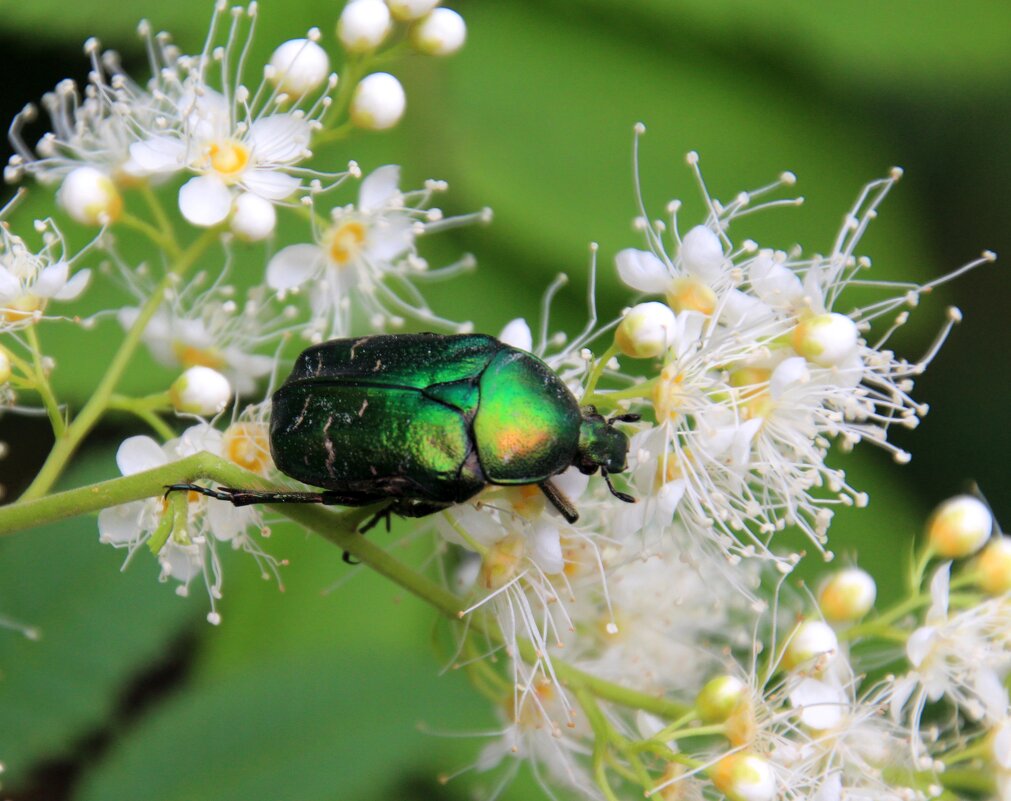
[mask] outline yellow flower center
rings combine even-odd
[[[659,378],[652,390],[652,398],[657,422],[661,423],[669,419],[674,420],[686,408],[689,394],[684,385],[685,375],[679,374],[673,367],[669,366],[663,369]]]
[[[516,534],[511,534],[493,545],[484,557],[480,573],[480,584],[488,590],[492,591],[500,589],[511,581],[518,573],[525,550],[523,538]]]
[[[717,297],[713,290],[697,278],[691,277],[682,277],[674,280],[667,291],[666,296],[668,304],[675,312],[690,311],[696,311],[706,315],[712,314],[716,307]]]
[[[210,167],[225,181],[236,181],[249,164],[251,153],[248,147],[234,140],[227,140],[210,145],[209,152]]]
[[[174,342],[172,346],[174,354],[183,367],[188,368],[195,366],[203,366],[218,370],[225,366],[225,360],[215,348],[200,348],[180,342]]]
[[[250,471],[264,475],[272,465],[267,427],[261,423],[248,423],[240,422],[229,426],[224,433],[222,443],[223,454],[230,461]]]
[[[0,316],[5,322],[12,323],[22,322],[31,318],[38,312],[41,312],[45,306],[45,299],[29,294],[24,294],[0,310]]]
[[[356,258],[362,249],[367,237],[366,227],[360,222],[356,220],[350,220],[341,223],[331,230],[328,236],[328,251],[331,260],[339,266],[343,267]]]
[[[774,404],[768,390],[772,370],[750,367],[740,369],[733,372],[730,377],[730,384],[739,390],[737,397],[742,420],[746,420],[767,417],[772,411]]]

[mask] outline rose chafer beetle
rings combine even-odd
[[[550,479],[573,465],[586,475],[600,470],[614,496],[633,503],[632,497],[613,488],[609,475],[626,471],[629,440],[613,423],[638,421],[638,415],[627,414],[605,419],[592,407],[582,408],[560,378],[539,358],[486,335],[443,335],[424,333],[336,339],[310,347],[300,354],[287,381],[273,394],[269,440],[274,463],[281,472],[308,485],[323,488],[321,492],[269,492],[223,487],[216,490],[189,484],[173,485],[166,490],[193,490],[240,506],[255,503],[314,503],[359,507],[391,499],[392,503],[365,528],[391,513],[418,518],[468,500],[488,485],[537,485],[569,523],[579,519],[575,508]]]

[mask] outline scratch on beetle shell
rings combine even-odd
[[[360,419],[368,407],[369,403],[368,399],[365,398],[357,414]]]
[[[312,398],[307,395],[302,409],[300,413],[294,421],[288,431],[294,430],[300,427],[307,413]]]
[[[331,478],[335,478],[335,452],[333,444],[329,436],[328,431],[334,420],[334,416],[330,415],[323,429],[323,443],[327,452],[326,463],[326,468]]]

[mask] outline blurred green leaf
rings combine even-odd
[[[117,746],[86,781],[75,799],[143,798],[153,801],[184,799],[191,801],[264,801],[296,797],[302,801],[381,798],[401,781],[405,768],[431,778],[449,766],[445,758],[453,743],[418,732],[413,724],[424,721],[440,726],[460,725],[475,697],[460,675],[437,677],[435,666],[424,652],[352,654],[328,646],[313,650],[273,654],[238,666],[228,678],[206,684],[173,699]]]
[[[158,566],[143,550],[127,571],[119,572],[126,553],[99,544],[95,518],[81,518],[3,538],[0,542],[0,614],[39,629],[41,638],[33,642],[12,631],[0,629],[0,754],[6,767],[5,784],[17,784],[38,761],[65,756],[79,738],[107,725],[132,679],[152,661],[166,655],[165,649],[188,626],[205,600],[184,601],[157,580]],[[68,478],[77,483],[116,472],[109,455],[83,457]]]
[[[687,201],[681,224],[686,228],[702,217],[704,208],[682,155],[697,147],[711,193],[726,200],[743,190],[765,185],[788,167],[800,176],[799,191],[810,199],[803,207],[773,210],[735,222],[731,234],[738,242],[749,236],[765,246],[788,248],[800,242],[809,253],[829,250],[843,217],[866,182],[884,174],[890,165],[867,158],[874,148],[866,127],[826,105],[801,107],[769,77],[758,73],[745,76],[725,63],[642,47],[641,42],[562,18],[550,19],[552,11],[515,4],[478,5],[467,12],[472,41],[452,65],[449,95],[427,98],[414,105],[418,132],[440,156],[457,202],[469,207],[492,204],[497,217],[488,232],[490,258],[482,258],[483,270],[505,270],[512,282],[543,288],[557,269],[584,276],[588,241],[600,241],[601,293],[610,312],[627,303],[627,290],[616,299],[613,254],[623,247],[641,245],[630,224],[636,213],[631,159],[633,122],[644,121],[649,129],[642,141],[640,169],[647,208],[653,216],[663,217],[667,201],[676,195]],[[897,190],[861,247],[883,265],[879,277],[902,278],[936,271],[918,238],[908,203]]]
[[[847,92],[917,91],[933,95],[939,91],[973,91],[1008,87],[1011,71],[1011,51],[1006,44],[1011,24],[1011,5],[980,0],[952,3],[941,0],[893,0],[884,4],[873,0],[806,2],[802,0],[781,0],[775,3],[755,3],[748,0],[731,0],[717,3],[695,0],[673,3],[666,0],[632,0],[618,8],[604,0],[588,0],[587,13],[600,13],[604,19],[621,16],[621,26],[655,42],[657,47],[719,50],[728,59],[740,59],[742,71],[748,68],[748,59],[761,58],[785,67],[800,79],[809,75],[826,83],[845,85]]]

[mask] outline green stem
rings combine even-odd
[[[606,366],[610,359],[617,355],[619,349],[616,343],[613,343],[596,362],[588,377],[582,398],[580,400],[580,406],[587,405],[588,400],[593,394]]]
[[[177,244],[177,238],[171,222],[154,192],[149,184],[143,183],[139,189],[156,221],[159,230],[169,244],[168,251],[171,258],[178,258],[181,252]]]
[[[34,379],[34,388],[38,392],[51,423],[54,434],[57,438],[61,437],[66,429],[66,424],[53,391],[43,364],[41,348],[37,333],[34,325],[29,325],[25,332],[32,355]]]
[[[218,230],[213,228],[207,230],[181,254],[142,308],[133,325],[127,333],[106,372],[88,401],[70,425],[57,440],[45,463],[36,478],[22,496],[23,501],[38,499],[49,491],[83,439],[91,430],[108,407],[109,399],[141,341],[145,328],[161,304],[166,290],[189,271],[203,253],[218,238]]]
[[[116,222],[143,234],[157,246],[173,256],[177,256],[179,251],[178,247],[173,240],[166,236],[162,230],[144,220],[129,214],[123,213]]]

